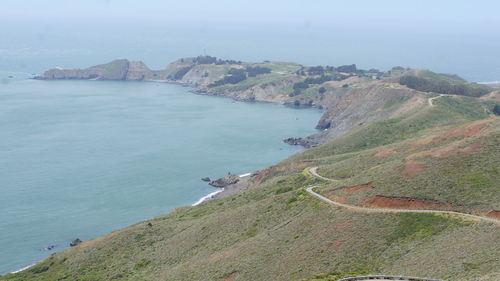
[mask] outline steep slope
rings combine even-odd
[[[98,65],[83,69],[69,69],[55,68],[48,70],[41,75],[35,77],[35,79],[46,80],[65,79],[72,80],[70,79],[95,80],[126,80],[135,81],[150,80],[148,81],[158,80],[162,81],[166,79],[166,75],[165,71],[155,71],[148,68],[143,62],[137,61],[131,61],[124,59],[115,60],[106,64]]]
[[[490,116],[490,102],[464,97],[438,97],[431,106],[419,96],[433,97],[422,93],[416,93],[419,105],[408,110],[406,102],[414,97],[399,102],[384,119],[365,123],[322,145],[299,153],[276,165],[258,172],[252,179],[250,188],[239,194],[210,201],[199,206],[180,208],[169,214],[152,219],[86,242],[78,246],[55,254],[36,266],[18,274],[2,276],[0,280],[269,280],[301,280],[305,278],[336,276],[375,274],[415,276],[449,280],[498,280],[500,232],[496,224],[434,214],[402,214],[353,212],[326,204],[309,195],[304,189],[316,184],[323,195],[354,204],[373,205],[390,208],[394,198],[410,198],[428,208],[448,208],[474,214],[484,215],[500,209],[499,200],[498,172],[500,117]],[[306,169],[319,165],[318,174],[342,180],[336,184],[309,175]],[[370,200],[378,196],[384,200]]]

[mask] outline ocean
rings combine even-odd
[[[152,217],[166,213],[176,207],[190,205],[216,190],[200,180],[201,176],[220,177],[229,172],[241,174],[274,164],[299,151],[300,148],[282,143],[282,138],[305,136],[313,133],[322,112],[314,109],[295,109],[273,104],[235,102],[226,98],[195,95],[189,92],[189,88],[161,83],[96,81],[39,81],[28,79],[32,75],[54,66],[70,68],[91,66],[120,58],[143,61],[153,69],[163,68],[170,62],[179,58],[206,54],[228,59],[247,61],[277,60],[298,62],[307,65],[329,65],[336,66],[355,63],[361,68],[389,69],[394,66],[425,68],[444,73],[455,73],[471,81],[500,81],[500,63],[498,34],[478,31],[474,33],[372,29],[368,26],[328,28],[311,25],[297,26],[264,25],[258,26],[195,23],[187,24],[142,24],[138,23],[106,24],[67,24],[32,22],[10,24],[4,22],[0,27],[0,191],[0,274],[13,271],[41,260],[52,253],[44,248],[54,245],[55,251],[64,249],[74,237],[86,240]]]
[[[41,260],[53,252],[44,248],[54,245],[56,251],[64,248],[75,238],[86,240],[158,215],[170,212],[175,207],[191,205],[203,196],[218,190],[201,181],[202,177],[218,178],[230,172],[242,174],[272,165],[301,149],[281,142],[286,137],[311,135],[322,112],[314,109],[295,109],[273,104],[235,102],[227,98],[196,95],[189,92],[190,88],[162,83],[144,82],[80,81],[40,81],[21,78],[22,74],[14,73],[17,78],[5,80],[0,84],[0,250],[0,273],[6,273]]]

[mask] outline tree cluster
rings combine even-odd
[[[271,69],[266,67],[254,66],[256,67],[249,66],[245,69],[248,74],[248,77],[254,77],[260,74],[266,74],[271,73]]]
[[[245,80],[247,77],[246,71],[243,69],[230,68],[229,75],[226,75],[225,77],[210,84],[209,87],[215,87],[220,86],[226,84],[236,84],[240,82]]]
[[[179,69],[174,75],[174,80],[179,80],[183,78],[187,72],[189,72],[190,69],[191,71],[192,66],[187,66],[189,67],[184,67]]]
[[[499,106],[498,104],[494,106],[492,110],[492,111],[495,115],[500,116],[500,104]]]
[[[492,89],[488,87],[475,84],[457,83],[451,83],[446,81],[438,80],[433,80],[415,76],[413,75],[406,75],[401,77],[399,83],[413,89],[425,92],[433,92],[437,93],[446,94],[460,95],[474,97],[479,97],[488,93],[492,91]]]
[[[194,57],[194,62],[198,64],[213,64],[217,62],[217,58],[216,57],[208,56],[199,56],[195,58]]]

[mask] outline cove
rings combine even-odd
[[[283,138],[305,136],[315,132],[314,127],[322,113],[317,109],[296,109],[274,104],[236,102],[226,98],[196,95],[189,92],[190,88],[163,83],[98,81],[39,81],[27,79],[0,82],[0,250],[0,274],[6,273],[39,261],[52,253],[44,248],[55,244],[57,251],[67,247],[71,240],[78,237],[87,240],[155,216],[169,212],[175,207],[191,205],[201,197],[218,190],[201,181],[202,177],[218,178],[229,172],[241,174],[267,167],[301,150],[282,142]]]

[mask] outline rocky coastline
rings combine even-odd
[[[356,65],[307,67],[296,63],[266,61],[258,63],[250,63],[231,60],[224,60],[209,56],[187,57],[172,62],[160,70],[151,70],[143,62],[124,59],[115,60],[111,62],[82,69],[65,69],[58,67],[48,70],[33,79],[48,80],[68,79],[91,80],[145,81],[176,84],[193,88],[191,92],[195,94],[227,97],[236,101],[276,103],[298,108],[311,107],[321,109],[324,113],[315,127],[321,132],[305,137],[291,136],[283,141],[289,144],[302,146],[308,148],[318,146],[364,124],[405,115],[418,106],[425,105],[426,97],[425,92],[418,90],[420,86],[406,83],[427,77],[447,76],[427,71],[396,67],[386,71],[357,69]],[[449,85],[449,89],[467,89],[470,93],[483,95],[492,89],[457,78]],[[402,82],[401,77],[411,78]],[[436,83],[428,79],[427,84]]]

